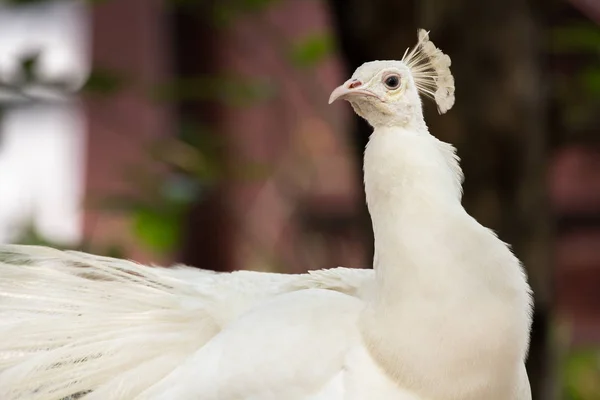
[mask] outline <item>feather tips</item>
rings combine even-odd
[[[433,99],[436,102],[440,115],[446,112],[454,106],[455,98],[454,94],[455,90],[454,79],[450,70],[451,61],[449,56],[445,54],[430,41],[428,31],[421,29],[418,32],[418,43],[412,50],[406,53],[402,60],[411,70],[416,85],[419,91],[424,95]]]
[[[0,328],[0,398],[8,400],[25,398],[33,400],[61,399],[91,391],[108,394],[102,399],[131,398],[170,372],[192,352],[212,337],[219,329],[187,283],[173,278],[154,269],[130,262],[38,247],[16,246],[1,246],[0,251],[0,317],[2,321]],[[185,300],[196,303],[196,307],[182,307]],[[136,376],[136,379],[118,380],[122,376]]]

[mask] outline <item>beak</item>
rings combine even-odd
[[[356,96],[360,95],[364,96],[368,96],[380,98],[372,92],[362,88],[363,84],[359,81],[354,79],[350,79],[342,85],[333,90],[330,96],[329,100],[329,104],[331,104],[335,101],[339,99],[346,99],[351,96]]]

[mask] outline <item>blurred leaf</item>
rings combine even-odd
[[[134,222],[133,228],[136,235],[142,242],[152,249],[159,252],[167,252],[173,250],[180,241],[180,214],[176,212],[161,211],[152,209],[146,209],[142,208],[135,211],[133,216]]]
[[[23,79],[24,83],[32,83],[36,81],[36,71],[40,56],[42,52],[33,52],[23,56],[20,60],[20,65]]]
[[[598,67],[590,68],[582,72],[581,77],[581,81],[587,91],[591,94],[595,96],[600,96],[600,67],[596,66]]]
[[[552,46],[554,51],[565,53],[576,51],[585,51],[600,54],[600,28],[594,25],[574,25],[555,28],[552,33]]]
[[[74,249],[76,248],[67,244],[56,242],[49,239],[40,234],[36,228],[32,219],[25,224],[23,228],[13,242],[15,243],[27,245],[46,246],[65,250],[69,249]]]
[[[224,145],[223,137],[214,133],[211,127],[207,125],[183,116],[180,122],[180,128],[177,136],[179,139],[188,144],[199,149],[206,149],[207,152],[218,152]]]
[[[118,74],[112,71],[101,69],[94,69],[91,73],[82,90],[87,93],[101,95],[108,95],[113,94],[123,89],[126,84],[126,79]]]
[[[109,257],[121,259],[126,259],[127,255],[125,250],[121,244],[111,244],[113,245],[108,245],[106,246],[99,252],[96,254],[101,254],[107,257]],[[88,393],[90,392],[85,392]]]
[[[567,400],[596,400],[600,399],[600,352],[596,349],[582,349],[574,351],[570,354],[564,364],[563,374],[564,386],[564,398]]]
[[[242,181],[251,181],[262,180],[266,179],[274,173],[273,165],[263,163],[259,163],[246,161],[242,161],[237,163],[236,168],[234,168],[232,176],[233,179],[238,179]]]
[[[211,8],[212,22],[218,26],[226,26],[231,23],[236,18],[245,13],[254,13],[263,11],[281,0],[221,0],[213,3]]]
[[[196,76],[198,77],[184,78],[167,83],[154,89],[154,98],[163,101],[217,101],[228,105],[237,106],[246,106],[272,97],[274,93],[273,86],[267,81],[256,79],[246,79],[235,76]]]
[[[17,238],[12,242],[19,244],[27,245],[46,246],[62,250],[73,250],[117,258],[126,258],[127,256],[122,245],[117,244],[106,246],[99,246],[90,242],[83,241],[75,245],[71,245],[50,240],[46,238],[38,232],[33,223],[34,222],[29,222],[24,227]]]
[[[203,183],[213,182],[223,176],[225,168],[224,163],[225,144],[224,136],[216,134],[206,126],[195,123],[184,119],[180,125],[179,137],[181,144],[191,147],[196,153],[196,165],[192,168],[187,171],[194,174]]]
[[[333,47],[333,41],[330,35],[326,34],[314,34],[304,38],[300,41],[293,45],[290,56],[295,65],[301,67],[309,67],[313,66],[324,59],[331,54]]]
[[[245,10],[254,11],[261,11],[275,3],[279,1],[280,0],[241,0],[240,2]]]
[[[166,139],[168,140],[159,140],[152,146],[151,153],[154,159],[165,165],[171,170],[177,172],[183,172],[187,174],[192,175],[199,181],[205,183],[211,183],[223,176],[224,168],[221,156],[221,152],[213,151],[210,149],[195,147],[181,140]]]

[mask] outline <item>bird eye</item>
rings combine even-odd
[[[397,89],[400,85],[400,77],[397,75],[390,75],[384,79],[384,83],[387,88],[390,89]]]

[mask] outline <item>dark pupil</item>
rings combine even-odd
[[[387,78],[385,82],[388,87],[393,88],[397,87],[399,84],[399,78],[396,76],[391,76]]]

